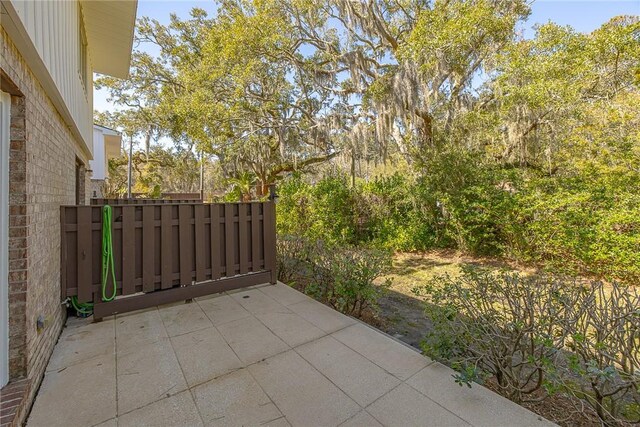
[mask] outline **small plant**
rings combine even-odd
[[[332,250],[330,269],[333,280],[332,293],[329,300],[334,307],[340,311],[357,317],[361,317],[365,309],[377,309],[376,303],[383,290],[389,287],[391,283],[390,279],[386,279],[382,284],[374,284],[375,280],[385,273],[391,266],[391,258],[388,253],[380,250],[347,248],[338,250]]]

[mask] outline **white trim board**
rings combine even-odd
[[[9,161],[10,117],[11,99],[10,95],[0,91],[0,387],[4,386],[9,380],[9,320],[8,281],[8,242],[9,220]]]

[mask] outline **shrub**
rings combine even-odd
[[[435,215],[436,211],[436,204],[422,193],[422,189],[412,178],[396,173],[387,177],[379,177],[367,182],[358,184],[356,211],[358,220],[358,236],[361,241],[369,242],[375,246],[395,250],[408,251],[429,249],[436,245]]]
[[[634,283],[640,279],[640,175],[631,168],[619,166],[615,168],[589,166],[561,175],[511,168],[486,161],[481,153],[457,150],[453,147],[430,154],[429,160],[413,173],[403,173],[357,182],[356,188],[351,188],[348,178],[334,172],[313,184],[306,182],[298,175],[285,179],[279,189],[280,198],[277,209],[278,232],[338,244],[363,245],[392,250],[411,251],[438,248],[454,248],[473,254],[503,256],[541,266],[550,271]]]
[[[457,382],[469,384],[473,381],[481,381],[489,376],[494,377],[502,394],[517,402],[526,401],[543,387],[550,388],[549,374],[555,374],[554,367],[559,354],[558,349],[564,347],[568,334],[564,325],[572,323],[581,291],[579,287],[569,286],[565,283],[548,277],[523,277],[515,273],[504,272],[496,273],[481,269],[465,268],[459,278],[440,276],[413,291],[426,298],[426,313],[434,321],[434,329],[428,334],[423,343],[424,352],[435,359],[447,361],[460,371]]]
[[[276,263],[278,280],[291,285],[295,283],[297,277],[302,274],[308,271],[310,266],[310,248],[306,240],[300,237],[291,236],[278,237],[276,244],[277,252]]]
[[[314,185],[306,184],[298,174],[282,182],[278,189],[279,198],[277,206],[277,222],[278,232],[283,235],[296,235],[310,239],[319,239],[335,243],[347,243],[352,244],[356,242],[356,225],[354,196],[345,176],[337,175],[330,175],[323,178]]]
[[[538,179],[529,182],[518,197],[519,210],[515,212],[515,222],[520,223],[526,243],[515,252],[518,258],[543,264],[549,269],[569,274],[578,274],[603,277],[609,280],[619,280],[629,283],[637,282],[640,278],[640,196],[639,177],[630,178],[622,183],[617,180],[611,181],[611,176],[588,172],[583,172],[575,177]]]
[[[388,252],[371,249],[337,246],[318,240],[311,241],[297,238],[286,237],[280,238],[278,256],[279,276],[289,283],[294,283],[306,293],[346,314],[361,317],[365,311],[376,311],[378,297],[390,283],[388,280],[382,284],[374,284],[375,280],[384,274],[391,265],[391,256]]]
[[[636,289],[615,284],[608,286],[594,282],[581,300],[580,318],[571,329],[568,347],[571,351],[568,367],[573,374],[577,374],[585,380],[573,384],[575,388],[574,392],[588,402],[595,410],[606,425],[614,425],[618,422],[629,421],[640,422],[640,323],[640,295]]]
[[[498,255],[503,253],[507,242],[513,238],[508,235],[514,231],[510,217],[516,208],[513,194],[519,180],[518,175],[507,169],[501,169],[483,160],[482,153],[466,152],[455,146],[449,149],[434,153],[426,167],[419,185],[423,188],[422,193],[433,199],[433,203],[438,205],[436,217],[440,225],[438,239],[439,246],[452,247],[476,254],[489,255]]]
[[[425,297],[427,314],[435,324],[424,340],[423,349],[427,355],[446,362],[459,371],[455,380],[463,385],[493,377],[503,395],[517,402],[540,399],[557,391],[567,392],[591,405],[606,426],[640,421],[640,372],[640,295],[638,291],[615,283],[608,285],[597,282],[579,282],[555,279],[548,276],[524,276],[507,272],[492,273],[485,270],[467,268],[459,278],[441,276],[414,290],[417,294]]]

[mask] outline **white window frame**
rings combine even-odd
[[[11,98],[9,94],[0,91],[0,387],[4,386],[9,380],[9,313],[8,282],[8,246],[9,224],[9,170],[10,120]]]

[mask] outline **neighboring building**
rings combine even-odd
[[[83,204],[88,201],[89,180],[86,171],[94,150],[92,139],[93,90],[92,71],[123,78],[128,76],[137,1],[60,1],[0,0],[0,106],[0,170],[2,174],[0,184],[0,310],[0,386],[10,383],[0,392],[3,400],[12,393],[14,401],[22,402],[17,408],[3,406],[0,425],[21,423],[41,379],[47,362],[64,323],[66,312],[60,301],[60,205]]]
[[[99,125],[93,125],[93,159],[89,163],[91,171],[91,179],[90,198],[103,198],[104,186],[108,177],[108,160],[120,156],[122,139],[120,133],[112,129]]]

